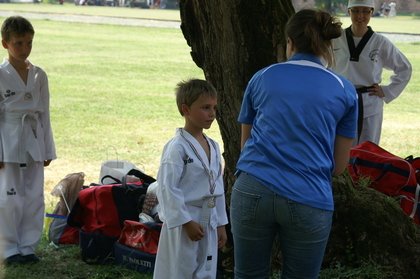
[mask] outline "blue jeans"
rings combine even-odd
[[[282,267],[282,279],[309,279],[318,277],[331,228],[333,212],[307,206],[290,200],[277,195],[260,183],[252,176],[242,172],[235,182],[231,197],[231,205],[230,209],[232,230],[234,243],[235,279],[242,279],[247,278],[251,279],[270,278],[270,271],[271,255],[274,238],[278,233],[283,262]]]

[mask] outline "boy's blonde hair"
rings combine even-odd
[[[32,35],[36,34],[32,25],[26,18],[19,16],[11,16],[4,20],[4,21],[1,28],[1,32],[2,40],[9,42],[12,36],[13,35],[18,36],[22,36],[28,33]]]
[[[197,79],[191,79],[187,81],[182,81],[177,84],[176,90],[175,95],[176,93],[176,100],[179,112],[183,117],[182,106],[184,104],[190,107],[201,95],[205,95],[211,97],[217,98],[217,92],[213,85],[209,82],[205,80]]]

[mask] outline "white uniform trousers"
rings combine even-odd
[[[382,127],[383,117],[383,111],[380,111],[379,113],[366,117],[363,118],[363,124],[361,134],[359,140],[357,144],[367,141],[375,142],[378,146],[380,140]]]
[[[0,169],[0,258],[6,258],[13,255],[18,254],[26,255],[33,254],[42,234],[43,229],[44,213],[45,206],[44,201],[44,169],[43,162],[35,162],[31,161],[25,168],[16,163],[5,163],[4,168]]]

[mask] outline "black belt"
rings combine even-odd
[[[363,108],[363,99],[362,94],[369,93],[373,86],[370,86],[366,87],[362,87],[356,88],[356,91],[358,95],[358,124],[357,128],[358,134],[358,144],[360,138],[363,126],[363,117],[364,113]]]
[[[368,87],[362,87],[356,88],[357,93],[360,94],[367,93],[371,91],[369,90],[373,88],[373,86],[370,86]]]

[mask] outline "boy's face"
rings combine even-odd
[[[196,129],[209,129],[216,116],[217,98],[211,97],[203,94],[194,102],[193,102],[191,106],[183,105],[183,110],[185,119],[187,125]]]
[[[8,50],[9,58],[9,60],[19,61],[20,62],[24,62],[29,56],[31,52],[32,48],[33,35],[29,33],[25,33],[27,34],[21,35],[12,34],[9,41],[2,40],[2,44],[4,48]]]

